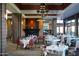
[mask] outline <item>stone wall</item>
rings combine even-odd
[[[6,14],[6,4],[1,4],[0,2],[0,55],[6,55],[6,53],[7,41],[6,40],[7,34],[6,21],[5,14],[6,16],[5,12]]]

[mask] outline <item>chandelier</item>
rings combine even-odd
[[[45,3],[41,3],[40,5],[40,9],[38,11],[37,9],[37,13],[41,14],[42,18],[47,15],[49,11],[48,12],[47,5]]]

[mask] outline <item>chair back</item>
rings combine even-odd
[[[76,40],[72,39],[74,40],[71,40],[71,46],[74,46],[74,48],[76,44]]]
[[[34,44],[37,39],[35,36],[33,39]]]
[[[65,51],[65,56],[68,56],[68,50]]]
[[[20,39],[18,37],[16,40],[16,44],[19,45],[20,45]]]
[[[29,42],[29,45],[33,45],[34,43],[33,39],[32,38]]]

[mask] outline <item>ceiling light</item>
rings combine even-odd
[[[37,13],[41,14],[42,18],[45,18],[43,17],[47,15],[44,14],[48,14],[49,11],[48,10],[46,7],[47,5],[45,3],[41,3],[40,5],[40,9],[36,11],[38,12]]]

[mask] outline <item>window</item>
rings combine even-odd
[[[58,26],[57,29],[57,33],[61,32],[58,30],[60,30]]]
[[[75,19],[72,20],[68,21],[67,22],[67,28],[66,33],[73,35],[75,35]]]
[[[75,26],[72,26],[71,28],[72,32],[75,32]]]
[[[63,33],[63,26],[61,26],[60,29],[60,33]]]
[[[63,20],[57,20],[57,33],[63,33]]]
[[[71,23],[71,21],[67,21],[67,23]]]
[[[70,21],[73,22],[75,22],[75,20]]]
[[[63,33],[63,26],[59,26],[61,27],[57,27],[57,33]]]
[[[79,18],[78,20],[78,37],[79,35]]]
[[[57,23],[63,23],[63,20],[57,20]]]
[[[44,30],[48,30],[49,28],[49,23],[44,23],[43,31]]]

